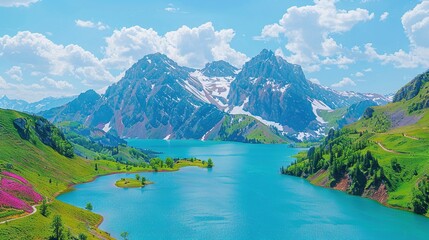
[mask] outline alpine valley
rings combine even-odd
[[[163,54],[158,53],[145,56],[126,71],[123,78],[116,83],[108,87],[104,94],[99,94],[91,89],[65,105],[41,112],[40,115],[55,123],[66,121],[74,121],[91,128],[97,128],[123,138],[178,139],[224,140],[257,143],[277,143],[319,139],[325,135],[332,124],[343,125],[357,120],[364,111],[364,106],[354,116],[346,116],[346,111],[342,114],[330,114],[337,109],[346,109],[354,104],[369,105],[382,105],[390,101],[386,97],[376,94],[364,94],[353,92],[338,92],[307,80],[300,66],[289,63],[281,57],[268,50],[264,49],[256,56],[245,63],[241,70],[224,61],[209,62],[203,69],[194,69],[180,66]],[[329,120],[321,116],[330,115]]]

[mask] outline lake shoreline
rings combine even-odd
[[[150,169],[144,170],[141,169],[128,171],[126,172],[117,171],[105,173],[93,176],[90,180],[69,184],[65,189],[58,192],[53,195],[53,200],[57,200],[65,204],[68,204],[68,203],[62,201],[57,199],[57,197],[63,194],[71,192],[75,190],[75,186],[82,184],[85,184],[93,182],[99,178],[102,177],[111,175],[122,174],[134,174],[143,173],[164,172],[176,172],[180,170],[181,168],[186,167],[191,167],[206,168],[208,167],[203,167],[194,165],[196,166],[180,166],[176,169],[163,169],[155,171],[154,169]],[[99,226],[103,223],[104,219],[104,216],[100,214],[96,213],[93,214],[97,214],[101,218],[99,222],[95,225],[94,226],[94,231],[100,231],[105,233],[111,237],[110,233],[99,228]],[[69,204],[74,207],[79,208],[79,207]]]
[[[376,199],[369,197],[371,196],[365,195],[367,196],[359,195],[355,195],[349,194],[346,190],[340,189],[335,188],[321,185],[313,182],[308,178],[301,177],[292,175],[284,174],[282,175],[298,178],[303,179],[305,180],[312,185],[318,187],[335,191],[337,191],[350,196],[362,198],[371,200],[382,206],[386,207],[387,208],[398,210],[414,214],[414,215],[421,216],[427,218],[429,218],[429,216],[427,215],[423,215],[415,213],[410,209],[400,207],[391,205],[386,202],[385,203],[381,202]]]

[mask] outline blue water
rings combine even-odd
[[[105,216],[100,228],[111,233],[115,237],[120,238],[120,234],[125,231],[129,232],[130,239],[220,239],[224,240],[233,239],[331,239],[429,239],[429,219],[411,213],[387,208],[371,200],[356,197],[337,191],[313,186],[303,179],[280,175],[278,169],[294,160],[290,157],[299,151],[283,145],[259,145],[225,142],[142,140],[129,140],[130,145],[162,152],[162,156],[212,158],[216,166],[212,170],[189,167],[170,173],[144,173],[140,174],[156,183],[141,189],[121,189],[114,186],[115,181],[123,177],[133,177],[134,174],[120,174],[101,177],[94,182],[78,185],[74,191],[61,195],[58,199],[82,208],[90,201],[94,207],[94,212]]]

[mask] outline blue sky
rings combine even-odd
[[[257,54],[264,48],[271,49],[291,62],[302,65],[307,78],[337,90],[348,90],[364,92],[393,93],[418,74],[429,68],[429,1],[405,0],[317,0],[313,1],[301,0],[194,1],[82,0],[65,1],[43,0],[0,0],[0,95],[34,101],[49,96],[75,95],[90,88],[100,89],[120,79],[122,73],[134,62],[148,53],[162,52],[182,65],[199,68],[207,62],[215,60],[225,60],[239,67],[247,60]]]

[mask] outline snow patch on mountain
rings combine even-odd
[[[168,134],[167,136],[162,139],[164,140],[170,140],[171,136],[171,134]]]
[[[107,133],[108,132],[109,132],[111,128],[110,123],[109,121],[108,123],[103,126],[102,130]]]
[[[208,77],[204,75],[201,71],[197,70],[195,71],[190,73],[190,77],[200,82],[203,87],[205,92],[209,94],[212,98],[219,106],[223,108],[227,107],[227,97],[229,93],[230,89],[231,82],[232,82],[234,78],[230,76],[231,77]]]
[[[272,121],[266,120],[259,116],[254,115],[249,112],[244,110],[244,106],[249,102],[249,97],[247,97],[244,101],[242,105],[233,107],[229,112],[231,114],[236,115],[241,114],[245,115],[250,116],[256,119],[264,124],[268,126],[272,126],[276,128],[280,131],[282,132],[284,131],[283,126],[279,123]]]
[[[195,87],[195,86],[190,83],[189,79],[184,81],[183,80],[184,85],[182,85],[187,91],[191,93],[199,99],[204,102],[209,103],[210,103],[210,101],[206,96],[204,92],[204,90],[200,90]]]
[[[316,120],[320,123],[324,124],[327,123],[323,118],[318,115],[317,110],[326,110],[331,111],[333,110],[324,103],[318,100],[314,99],[309,99],[309,102],[310,100],[312,106],[312,110],[315,116],[316,116]]]

